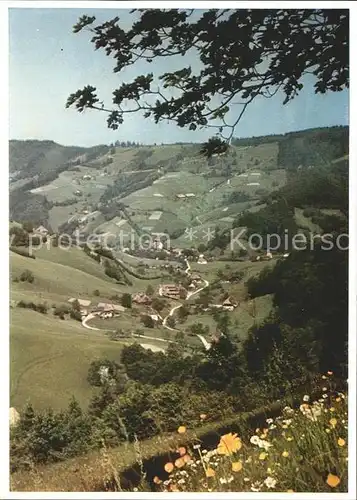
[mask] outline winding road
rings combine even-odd
[[[176,331],[178,330],[167,325],[167,320],[168,318],[173,316],[176,310],[177,310],[183,306],[183,303],[172,308],[167,316],[163,319],[163,324],[162,322],[163,327],[171,331]],[[207,280],[203,280],[204,284],[205,285],[196,290],[192,292],[188,292],[188,293],[185,300],[187,301],[188,300],[193,296],[199,293],[204,289],[209,286],[209,282]],[[204,346],[206,350],[210,349],[211,345],[202,335],[198,335],[196,336],[200,339]],[[187,259],[184,259],[187,267],[185,271],[188,275],[191,269],[190,265]]]
[[[176,310],[177,310],[183,306],[183,303],[175,306],[171,309],[169,313],[163,320],[162,326],[167,329],[171,331],[178,331],[178,329],[169,327],[167,323],[168,318],[173,316]],[[88,321],[89,321],[96,317],[96,314],[91,313],[82,319],[82,326],[90,330],[103,331],[104,329],[97,328],[92,326],[88,325]],[[133,334],[133,338],[134,337],[151,340],[162,341],[168,343],[175,343],[177,342],[167,339],[154,337],[142,335],[137,335]],[[189,300],[193,296],[199,293],[209,285],[209,281],[203,279],[204,285],[198,289],[192,292],[188,292],[185,301]],[[164,352],[165,350],[161,348],[156,345],[148,343],[139,344],[146,349],[150,349],[154,351],[160,351]],[[210,349],[211,345],[203,336],[197,334],[197,337],[200,339],[206,350]],[[186,266],[187,266],[185,271],[188,275],[191,269],[191,268],[189,263],[187,259],[185,259]],[[109,330],[105,329],[105,331],[114,331],[116,330]]]

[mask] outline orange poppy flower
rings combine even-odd
[[[340,478],[337,476],[333,474],[329,473],[327,478],[326,483],[332,488],[334,488],[338,486],[340,482]]]
[[[329,422],[332,427],[334,428],[337,424],[337,419],[335,418],[331,418]]]
[[[340,437],[338,440],[338,445],[341,447],[345,446],[346,443],[344,439]]]
[[[180,455],[180,456],[184,456],[186,453],[186,448],[182,446],[177,449],[179,450],[177,450]]]
[[[175,466],[178,468],[180,468],[184,466],[185,464],[185,462],[181,456],[180,458],[176,459],[175,462]]]
[[[239,462],[232,462],[232,470],[233,472],[237,472],[241,471],[242,467],[243,467],[242,462],[238,461]]]
[[[215,472],[214,469],[213,469],[210,467],[206,469],[206,477],[213,477],[215,476]]]
[[[187,463],[190,462],[192,459],[190,455],[189,454],[185,454],[182,458],[186,464]]]
[[[174,467],[173,463],[169,462],[165,464],[164,468],[167,473],[171,473],[174,469]]]
[[[235,452],[240,450],[242,446],[242,443],[240,439],[237,435],[236,433],[228,433],[230,434],[223,435],[220,440],[220,442],[217,448],[217,450],[218,454],[225,455],[230,455]]]
[[[153,479],[153,482],[156,484],[161,484],[162,482],[162,480],[157,476],[156,475]]]

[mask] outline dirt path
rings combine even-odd
[[[169,317],[172,317],[176,310],[177,310],[183,306],[183,303],[172,308],[169,313],[163,320],[162,326],[171,331],[178,331],[178,329],[177,328],[173,328],[167,325],[167,321]],[[204,284],[205,285],[196,290],[192,292],[188,292],[185,301],[189,300],[194,295],[198,294],[204,289],[209,286],[209,282],[207,280],[203,280]],[[196,336],[200,339],[204,346],[206,350],[210,349],[211,345],[202,335],[198,335]],[[185,260],[187,267],[185,271],[189,276],[191,269],[191,267],[187,259],[185,259]]]
[[[90,326],[88,322],[96,317],[96,315],[91,313],[82,320],[82,325],[89,330],[102,331],[110,332],[110,331],[114,332],[115,330],[102,329]],[[133,337],[151,340],[160,341],[167,343],[175,343],[175,342],[167,339],[150,336],[142,335],[137,335],[133,334]],[[146,349],[150,349],[154,352],[165,352],[165,349],[154,344],[146,343],[140,343],[141,346]]]

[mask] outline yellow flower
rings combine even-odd
[[[332,431],[328,428],[326,428],[325,431],[326,433],[330,433]]]
[[[329,422],[332,427],[333,427],[334,429],[337,424],[337,419],[335,418],[331,418]]]
[[[340,478],[337,476],[333,474],[329,473],[327,478],[326,482],[330,487],[334,488],[338,486],[340,482]]]
[[[289,456],[289,452],[285,450],[284,450],[282,454],[283,457],[286,458]]]
[[[206,477],[213,477],[215,476],[215,472],[214,469],[213,469],[210,467],[206,469]]]
[[[156,475],[153,479],[153,482],[156,484],[161,484],[162,482],[162,480],[157,476]]]
[[[243,467],[242,462],[238,461],[239,462],[233,462],[232,465],[232,470],[233,472],[237,472],[241,471],[242,467]]]
[[[181,458],[176,459],[175,462],[175,466],[178,468],[184,467],[185,463],[184,459],[180,457]]]
[[[186,453],[186,448],[182,446],[177,449],[179,450],[177,450],[180,455],[180,456],[184,456]]]
[[[267,457],[267,453],[265,452],[261,452],[259,456],[259,460],[265,460]]]
[[[178,433],[182,434],[186,432],[186,427],[184,426],[179,426],[177,430]]]
[[[295,491],[292,489],[288,489],[287,491],[288,493],[292,493]]]
[[[287,437],[286,438],[287,441],[292,441],[293,439],[293,437],[289,436]]]
[[[338,445],[341,447],[345,446],[346,443],[344,439],[340,437],[338,440]]]
[[[332,406],[330,409],[330,412],[334,412],[335,410],[334,406],[333,408]]]
[[[217,450],[218,454],[225,455],[230,455],[235,452],[241,449],[242,445],[242,443],[239,437],[238,437],[236,433],[228,433],[230,434],[223,435],[220,440],[220,442],[217,448]]]
[[[173,471],[174,467],[173,463],[169,462],[165,464],[164,468],[167,473],[171,473]]]
[[[323,380],[327,379],[326,375],[322,375],[322,379],[325,379]]]

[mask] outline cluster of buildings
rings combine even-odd
[[[82,317],[86,316],[90,313],[94,314],[104,319],[110,318],[120,315],[118,314],[125,311],[125,307],[118,304],[109,303],[101,302],[95,305],[91,306],[91,302],[90,300],[74,298],[71,298],[67,301],[73,304],[76,300],[80,306],[80,310]]]

